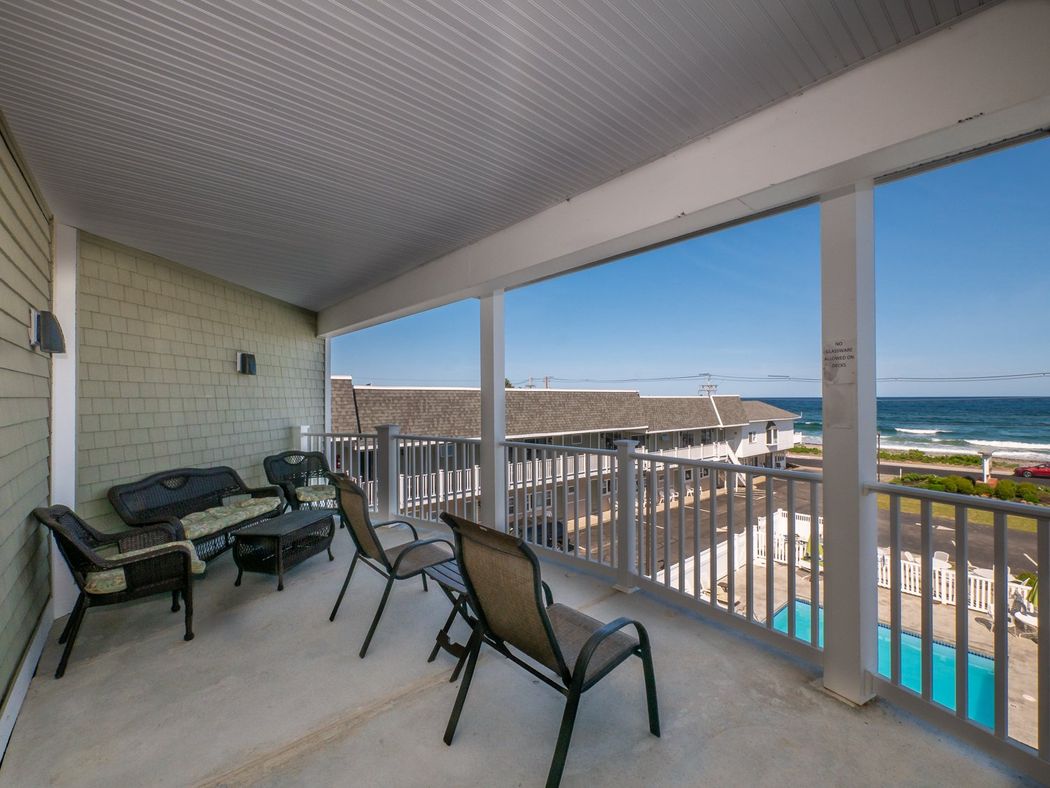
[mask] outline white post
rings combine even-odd
[[[293,441],[292,450],[297,449],[301,451],[310,451],[310,441],[308,435],[311,431],[310,425],[300,425],[297,431],[293,427]]]
[[[864,494],[864,484],[877,481],[875,359],[875,293],[872,183],[867,181],[821,198],[822,332],[823,370],[823,474],[825,582],[824,688],[850,702],[862,704],[873,698],[872,677],[877,668],[877,512],[875,496]]]
[[[496,289],[491,295],[480,298],[481,410],[480,483],[481,493],[481,522],[487,526],[505,530],[506,495],[505,440],[505,391],[504,292]]]
[[[325,357],[324,366],[324,432],[333,432],[332,388],[332,353],[331,338],[327,336],[324,340]]]
[[[637,590],[634,579],[634,571],[637,561],[637,467],[636,462],[629,454],[637,449],[638,443],[633,440],[616,440],[615,444],[617,449],[617,468],[616,515],[615,530],[617,542],[616,548],[617,580],[614,589],[630,594]]]
[[[380,516],[386,520],[398,518],[399,497],[398,493],[399,479],[398,454],[396,440],[399,433],[399,425],[377,425],[376,460],[376,473],[378,489],[378,504]]]
[[[54,228],[54,272],[52,309],[62,327],[65,341],[65,353],[52,355],[51,444],[51,504],[64,504],[75,510],[77,485],[77,360],[78,338],[76,319],[76,303],[78,248],[78,229],[55,222]],[[79,593],[66,564],[52,538],[50,554],[52,609],[56,618],[70,613]]]

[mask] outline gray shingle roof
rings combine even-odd
[[[654,432],[671,430],[696,429],[719,427],[719,420],[710,398],[697,396],[681,397],[667,396],[669,397],[640,397],[641,412],[649,430]]]
[[[637,391],[597,391],[529,389],[509,389],[506,393],[507,435],[513,438],[604,431],[608,432],[689,430],[741,425],[753,420],[789,418],[793,415],[772,406],[752,401],[744,404],[737,395],[722,395],[712,398],[697,396],[641,397]],[[356,407],[352,380],[336,378],[332,382],[333,426],[336,431],[374,432],[379,424],[397,424],[405,434],[476,438],[480,433],[480,393],[478,389],[407,388],[356,386]],[[760,412],[778,415],[750,417],[759,405],[769,409]]]
[[[749,423],[749,419],[738,395],[717,395],[712,398],[721,420],[723,426],[740,426]]]
[[[797,419],[799,415],[788,411],[765,402],[756,400],[744,400],[742,403],[747,415],[749,421],[754,422],[776,420]]]

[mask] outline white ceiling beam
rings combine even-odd
[[[319,330],[323,336],[344,333],[501,288],[512,288],[653,244],[838,189],[862,179],[875,177],[1050,126],[1050,3],[1011,0],[858,67],[499,232],[319,312]]]

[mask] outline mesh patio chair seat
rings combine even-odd
[[[356,551],[329,619],[334,621],[359,560],[387,579],[383,595],[359,654],[362,659],[366,654],[395,582],[421,575],[424,591],[428,590],[427,578],[423,573],[426,568],[445,562],[453,557],[453,548],[449,540],[438,538],[420,539],[416,527],[405,521],[391,521],[374,524],[370,520],[366,492],[346,475],[333,474],[332,479],[337,491],[338,508],[356,547]],[[414,540],[385,549],[378,537],[376,528],[403,524],[410,529]]]
[[[193,574],[203,574],[206,565],[198,557],[191,542],[182,539],[177,529],[166,523],[142,527],[130,532],[104,533],[92,528],[65,505],[34,509],[34,517],[52,532],[79,590],[77,601],[59,640],[65,647],[54,677],[62,678],[87,608],[121,603],[161,593],[171,593],[173,612],[178,612],[180,595],[185,605],[185,641],[193,640]]]
[[[476,622],[468,646],[462,682],[444,736],[445,743],[451,745],[483,643],[494,649],[566,697],[566,705],[546,785],[550,788],[560,785],[581,695],[633,655],[642,661],[650,732],[660,737],[659,711],[648,633],[641,623],[623,617],[606,624],[567,606],[554,603],[550,588],[542,581],[537,557],[521,539],[480,525],[445,512],[440,516],[454,531],[456,556]],[[554,674],[554,678],[513,652],[511,647]],[[621,631],[630,625],[635,634]]]
[[[295,510],[302,508],[336,508],[336,494],[332,479],[332,473],[324,453],[292,450],[266,457],[263,462],[265,473],[269,482],[281,488],[290,507]]]

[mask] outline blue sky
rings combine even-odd
[[[638,388],[644,393],[695,394],[700,380],[635,382],[624,379],[711,374],[728,377],[819,377],[820,321],[819,208],[812,205],[506,293],[507,376],[517,384],[532,376],[539,386],[546,374],[561,388]],[[954,376],[1050,371],[1050,140],[1044,139],[876,187],[877,340],[879,376]],[[476,386],[478,382],[478,303],[473,299],[341,337],[333,341],[333,370],[363,384]],[[1050,395],[1050,378],[990,383],[881,383],[879,395]],[[820,395],[818,382],[716,380],[720,392],[762,397]]]

